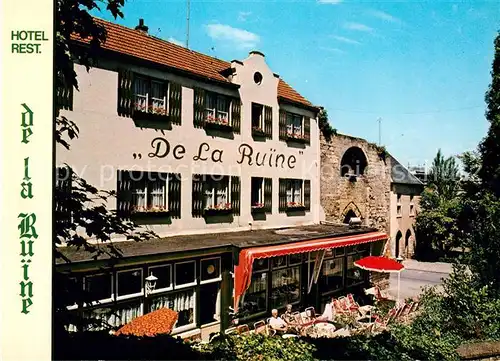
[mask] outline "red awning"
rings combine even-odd
[[[243,295],[250,285],[252,272],[253,262],[256,259],[267,258],[292,254],[305,253],[321,250],[348,246],[388,239],[387,233],[379,232],[371,232],[369,233],[339,237],[326,238],[272,246],[249,248],[241,250],[239,256],[239,264],[235,266],[234,279],[234,309],[237,310],[240,297]]]
[[[403,270],[404,266],[400,263],[395,260],[386,257],[376,256],[369,256],[354,262],[354,265],[365,270],[369,271],[389,273],[394,272],[399,272]]]

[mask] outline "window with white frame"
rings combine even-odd
[[[91,301],[85,304],[93,304],[112,301],[114,297],[114,293],[113,280],[112,274],[106,273],[102,274],[89,275],[84,277],[84,282],[85,300]]]
[[[218,179],[214,179],[211,177],[207,181],[205,188],[205,209],[222,209],[231,208],[229,186],[229,176],[223,176]]]
[[[142,269],[137,269],[127,270],[121,271],[117,271],[117,300],[138,296],[143,295],[143,274]]]
[[[173,289],[172,274],[172,265],[168,264],[162,265],[152,266],[148,268],[148,275],[154,275],[157,279],[155,284],[155,288],[153,293],[156,293],[166,291]]]
[[[201,272],[200,278],[200,282],[205,283],[219,281],[221,280],[221,257],[214,257],[216,258],[202,259],[200,262],[200,269],[201,267],[200,274]]]
[[[169,178],[167,173],[156,173],[134,172],[134,173],[131,177],[132,182],[131,186],[132,198],[132,210],[135,212],[143,212],[168,211],[168,191],[167,193]]]
[[[401,198],[401,194],[397,194],[397,215],[398,217],[402,216],[402,209]]]
[[[228,97],[218,94],[210,92],[206,92],[205,97],[205,120],[208,122],[222,123],[220,124],[230,125],[230,101]]]
[[[260,208],[264,207],[264,178],[260,177],[252,177],[251,180],[251,204],[252,208]]]
[[[415,214],[414,197],[415,196],[411,195],[410,196],[409,209],[410,207],[409,212],[410,216],[414,216]]]
[[[287,182],[286,194],[287,204],[288,207],[299,206],[303,205],[303,181],[301,180],[289,179]]]
[[[168,114],[168,98],[167,94],[168,83],[159,80],[138,76],[134,81],[135,109],[141,111],[164,115]]]
[[[175,276],[174,274],[175,280],[175,288],[191,286],[196,284],[196,261],[188,261],[186,262],[179,262],[174,265],[175,271],[174,270]]]
[[[301,137],[304,135],[303,122],[303,117],[300,115],[288,112],[287,112],[286,116],[287,128],[287,135],[293,137]]]
[[[259,130],[264,130],[264,116],[263,112],[264,110],[264,106],[260,104],[254,103],[252,103],[251,114],[252,124],[252,128],[254,131]]]
[[[178,312],[178,319],[174,326],[174,332],[177,333],[195,327],[196,323],[196,293],[194,289],[190,289],[179,292],[156,296],[150,300],[150,312],[163,308],[168,308]]]

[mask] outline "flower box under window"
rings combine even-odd
[[[151,106],[153,105],[147,106],[143,105],[140,103],[136,103],[134,106],[133,118],[137,120],[150,120],[165,121],[169,119],[167,109],[161,106]]]
[[[232,130],[232,126],[230,125],[228,117],[219,117],[211,115],[209,115],[205,117],[205,128],[214,129],[225,131],[230,131]]]
[[[252,134],[253,136],[264,137],[266,136],[265,132],[262,128],[253,126],[255,127],[252,127]]]
[[[287,140],[290,141],[298,142],[302,143],[306,143],[307,139],[305,138],[303,134],[295,133],[287,133]]]
[[[169,210],[165,207],[161,206],[152,206],[148,207],[142,206],[134,206],[136,207],[132,207],[132,214],[138,216],[143,215],[152,216],[152,217],[156,216],[160,217],[165,216],[169,214]]]
[[[214,206],[210,206],[206,208],[205,207],[204,214],[205,216],[222,215],[224,215],[232,213],[232,210],[231,203],[226,203],[224,204],[218,204]]]
[[[254,203],[253,205],[252,203],[251,209],[252,213],[264,213],[266,212],[266,208],[264,204],[262,203]]]
[[[302,211],[306,209],[306,208],[302,203],[298,202],[287,202],[286,208],[290,211]]]

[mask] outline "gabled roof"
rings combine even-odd
[[[390,161],[391,167],[391,177],[393,183],[404,184],[419,185],[423,187],[425,185],[416,177],[405,167],[396,159],[391,155],[389,154]]]
[[[94,18],[96,22],[104,27],[107,33],[107,37],[105,42],[101,47],[107,50],[153,62],[162,65],[181,70],[214,81],[230,84],[229,80],[220,73],[231,67],[230,63],[183,47],[130,28],[97,18]],[[278,98],[309,107],[314,106],[289,85],[281,79],[279,79],[278,90]],[[75,37],[74,39],[84,42],[86,41]]]

